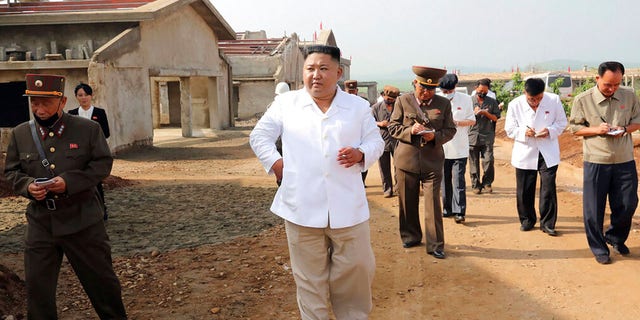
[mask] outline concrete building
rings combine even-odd
[[[164,124],[180,126],[184,137],[199,136],[203,129],[220,129],[233,126],[234,122],[230,101],[231,93],[231,70],[228,60],[218,49],[218,41],[235,39],[235,32],[208,0],[96,0],[90,1],[23,3],[11,3],[0,7],[0,94],[3,98],[0,110],[0,127],[11,127],[30,118],[27,99],[22,97],[25,87],[25,73],[44,73],[61,74],[67,77],[66,95],[69,99],[67,109],[78,107],[72,90],[80,81],[90,84],[94,89],[94,104],[105,109],[109,117],[112,134],[109,140],[112,151],[117,152],[136,145],[152,145],[154,129]]]
[[[318,44],[337,46],[334,34],[330,29],[320,30],[319,35],[311,41],[300,40],[296,33],[278,38],[268,38],[265,31],[247,31],[237,34],[235,40],[229,41],[220,41],[219,46],[221,51],[229,58],[233,73],[233,90],[232,103],[235,117],[239,119],[247,119],[259,116],[265,112],[267,107],[273,100],[275,87],[280,82],[286,82],[292,90],[302,88],[303,51],[305,46],[309,45]],[[344,71],[342,82],[349,78],[351,61],[341,57],[341,66]]]

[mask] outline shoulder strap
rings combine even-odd
[[[52,170],[51,169],[50,164],[46,158],[41,142],[36,130],[35,121],[30,119],[29,123],[31,130],[33,140],[41,159],[42,159],[41,163],[45,169],[47,169],[52,175],[54,174]]]

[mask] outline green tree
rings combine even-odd
[[[506,112],[509,103],[524,92],[524,82],[520,73],[518,72],[513,74],[510,81],[504,82],[498,81],[494,83],[493,88],[496,93],[496,97],[498,102],[504,103],[503,111]]]
[[[550,85],[552,92],[560,96],[560,87],[563,83],[564,82],[564,78],[563,77],[559,77],[552,83]],[[566,115],[569,116],[571,111],[571,105],[572,99],[570,98],[561,98],[561,102]]]

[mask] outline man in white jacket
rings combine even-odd
[[[521,226],[520,231],[530,231],[536,224],[536,214],[534,205],[537,174],[541,178],[540,187],[539,207],[540,215],[540,229],[552,237],[557,235],[555,228],[557,217],[556,173],[560,159],[558,137],[564,130],[567,124],[566,115],[558,95],[546,92],[544,80],[537,78],[530,78],[525,83],[525,94],[520,96],[509,103],[505,123],[505,130],[508,136],[514,140],[511,162],[516,169],[516,182],[517,208]]]
[[[304,88],[279,95],[249,135],[251,147],[268,173],[274,174],[281,183],[270,210],[284,219],[293,273],[297,288],[297,299],[302,319],[329,319],[330,309],[338,319],[367,319],[372,306],[371,286],[375,269],[375,261],[370,243],[369,212],[364,186],[361,181],[361,173],[373,164],[383,152],[384,143],[372,116],[369,103],[360,97],[343,92],[336,84],[343,74],[340,65],[340,51],[337,47],[316,45],[306,48],[303,75]],[[281,134],[283,145],[282,157],[276,150],[275,141]]]
[[[456,223],[461,223],[465,221],[466,211],[466,185],[465,174],[468,155],[469,157],[469,126],[473,126],[476,122],[476,117],[474,112],[472,100],[470,96],[460,92],[456,92],[456,88],[458,81],[458,77],[454,74],[446,74],[440,81],[441,95],[450,100],[454,123],[456,126],[456,132],[453,139],[443,145],[445,157],[442,186],[443,217],[453,217]]]

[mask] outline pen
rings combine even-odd
[[[606,119],[604,117],[600,116],[600,119],[605,123],[607,123]]]

